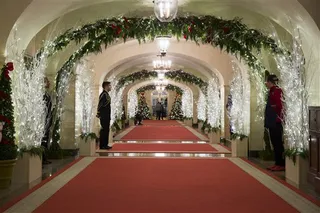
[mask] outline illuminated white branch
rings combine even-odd
[[[128,95],[128,112],[129,118],[134,118],[136,114],[137,106],[138,108],[138,96],[136,91],[134,90],[130,90],[129,94]]]
[[[46,105],[44,99],[45,90],[44,85],[44,75],[47,65],[48,48],[49,44],[45,44],[43,52],[41,56],[32,58],[31,66],[26,66],[24,62],[24,53],[18,51],[19,39],[15,38],[15,43],[11,45],[7,60],[13,62],[15,68],[14,72],[11,72],[12,84],[12,98],[14,107],[15,129],[15,135],[19,148],[28,150],[34,147],[40,147],[46,124]]]
[[[117,91],[116,87],[117,88],[118,81],[115,76],[112,76],[107,80],[111,82],[111,87],[112,89],[110,93],[111,101],[111,126],[115,121],[116,123],[116,120],[121,118],[123,110],[123,101],[122,103],[123,98],[122,96],[125,88],[124,86],[118,89]]]
[[[297,149],[300,151],[308,149],[308,139],[309,135],[308,120],[308,96],[306,86],[304,63],[304,59],[303,54],[301,49],[301,45],[299,33],[295,28],[292,48],[291,55],[279,55],[276,57],[278,68],[280,71],[280,85],[283,90],[283,99],[285,108],[284,115],[284,132],[287,139],[289,148]]]
[[[207,113],[208,125],[209,123],[211,127],[216,128],[220,128],[221,126],[221,104],[219,86],[218,79],[214,78],[213,79],[209,81],[207,91]]]
[[[88,133],[92,132],[92,119],[93,111],[92,107],[93,97],[93,71],[92,66],[87,60],[83,60],[76,66],[76,104],[75,102],[76,108],[76,116],[75,120],[76,128],[76,133],[80,134],[84,133]]]
[[[187,89],[183,89],[182,100],[182,108],[183,114],[185,118],[189,119],[193,117],[193,100],[191,92]]]
[[[198,120],[204,121],[206,120],[207,112],[207,103],[206,96],[202,93],[204,92],[200,91],[199,97],[197,105],[197,116]]]
[[[250,132],[250,85],[249,80],[242,75],[241,71],[236,63],[232,60],[232,66],[234,73],[233,79],[230,85],[230,93],[232,101],[230,111],[230,120],[231,128],[232,132],[236,134],[248,136]]]

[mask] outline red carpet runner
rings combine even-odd
[[[54,213],[58,212],[79,213],[99,213],[103,212],[114,213],[210,213],[214,212],[225,213],[263,213],[278,212],[289,213],[299,212],[248,174],[226,159],[211,160],[207,159],[150,159],[113,159],[99,158],[33,212],[38,213]]]
[[[191,141],[197,141],[202,140],[199,138],[190,131],[184,127],[176,121],[168,120],[163,121],[147,120],[149,121],[144,121],[144,125],[140,126],[136,126],[135,128],[122,138],[122,140],[150,140],[157,141],[162,140]]]
[[[212,145],[206,144],[187,144],[181,143],[177,144],[163,143],[133,143],[118,143],[113,145],[112,152],[118,152],[116,151],[122,152],[126,151],[127,152],[140,152],[138,151],[145,152],[211,152],[218,151],[211,146]]]
[[[160,126],[181,126],[181,125],[178,121],[174,120],[159,120],[161,121],[157,120],[144,120],[143,123],[143,125],[147,125]]]

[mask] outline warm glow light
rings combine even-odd
[[[176,17],[178,9],[178,0],[154,0],[154,12],[158,20],[162,22],[169,22],[173,20]]]
[[[167,51],[169,47],[170,43],[170,36],[160,36],[156,38],[157,40],[158,46],[160,50],[161,55],[162,54],[166,54]]]
[[[158,79],[160,80],[164,80],[165,76],[165,73],[159,72],[158,73]]]
[[[163,69],[168,70],[166,69],[171,69],[172,62],[169,60],[164,60],[160,59],[162,60],[157,60],[153,61],[153,68],[156,69]]]

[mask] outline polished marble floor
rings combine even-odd
[[[9,189],[1,190],[0,191],[0,206],[1,206],[13,199],[24,193],[38,184],[43,180],[47,179],[48,178],[65,167],[79,157],[77,156],[75,157],[69,157],[64,159],[58,160],[49,160],[53,163],[52,164],[46,165],[44,165],[42,172],[42,178],[39,179],[29,184],[15,184],[13,183]]]

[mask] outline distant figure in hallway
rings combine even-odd
[[[142,109],[138,107],[137,108],[137,112],[136,112],[134,124],[137,125],[142,125],[143,116],[142,111]]]
[[[159,103],[161,104],[161,120],[164,120],[165,114],[165,107],[163,103]]]
[[[50,83],[47,77],[44,78],[45,93],[43,99],[45,103],[46,107],[45,110],[46,120],[44,130],[44,135],[42,139],[41,146],[46,150],[43,152],[42,159],[42,163],[43,165],[50,164],[52,163],[47,159],[47,151],[49,147],[49,143],[50,137],[49,139],[50,132],[50,128],[52,124],[52,102],[50,94],[49,95],[48,90],[50,87]]]
[[[284,151],[283,138],[283,125],[282,127],[283,116],[282,89],[277,86],[278,80],[277,75],[269,75],[267,79],[266,85],[269,90],[268,100],[265,111],[265,128],[269,129],[270,139],[273,146],[275,159],[275,165],[267,169],[274,171],[285,171],[285,160],[283,155]]]
[[[162,107],[161,103],[158,101],[155,108],[156,112],[156,119],[159,120],[160,120],[161,115],[161,111]]]
[[[111,116],[111,98],[109,94],[111,90],[111,82],[103,82],[102,86],[104,91],[100,94],[99,98],[99,102],[97,112],[97,116],[100,120],[101,127],[102,127],[100,131],[100,149],[109,149],[113,148],[108,145],[109,141],[110,124]]]

